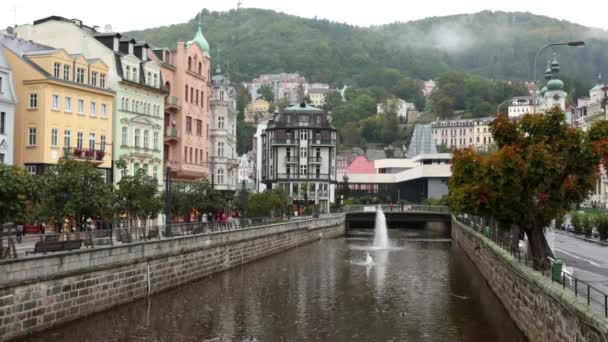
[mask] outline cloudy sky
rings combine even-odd
[[[461,1],[447,0],[377,0],[371,1],[341,0],[308,0],[304,1],[284,0],[242,0],[244,7],[266,8],[306,17],[316,17],[363,26],[375,25],[393,22],[414,20],[432,16],[477,12],[483,10],[526,11],[608,30],[608,22],[605,11],[598,10],[597,6],[604,1],[594,0],[581,0],[565,5],[559,0],[548,1],[544,0],[465,0]],[[31,22],[36,19],[51,15],[82,19],[85,24],[102,26],[110,23],[116,31],[126,31],[185,22],[193,17],[195,13],[203,8],[219,11],[224,11],[236,7],[238,0],[217,0],[195,1],[187,0],[153,1],[149,3],[170,3],[170,6],[158,6],[155,10],[153,5],[142,5],[140,1],[116,0],[102,0],[101,5],[91,6],[91,2],[80,0],[3,0],[3,8],[0,12],[0,27]]]

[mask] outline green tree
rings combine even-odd
[[[548,256],[553,256],[542,231],[553,219],[563,216],[570,207],[584,200],[595,186],[600,162],[608,160],[608,136],[596,135],[594,139],[579,130],[570,128],[565,124],[563,112],[557,107],[542,115],[526,115],[519,121],[510,121],[506,115],[501,115],[492,122],[491,130],[498,147],[496,152],[483,156],[472,149],[458,150],[454,152],[448,200],[452,212],[475,214],[498,222],[503,229],[519,228],[527,235],[534,266],[539,269],[548,267]]]
[[[361,143],[361,136],[359,128],[356,123],[350,123],[346,124],[346,126],[339,130],[339,134],[341,138],[341,143],[348,147],[359,146]]]
[[[243,216],[247,216],[248,215],[249,207],[250,196],[249,192],[246,188],[246,182],[244,181],[243,180],[241,188],[238,193],[237,198],[237,207]]]
[[[46,186],[43,191],[40,215],[48,220],[52,221],[59,226],[66,218],[73,219],[79,227],[83,227],[84,222],[89,218],[96,219],[108,219],[112,217],[112,198],[113,186],[105,182],[99,170],[89,163],[65,159],[61,159],[54,170],[39,177],[46,177]]]
[[[191,185],[191,195],[190,199],[194,208],[200,214],[218,211],[224,209],[226,205],[226,202],[223,196],[217,191],[212,188],[208,180],[201,180]]]
[[[274,94],[272,86],[268,84],[265,84],[258,88],[257,93],[263,99],[269,102],[273,102],[274,100]]]
[[[158,189],[158,183],[156,179],[146,175],[144,169],[139,169],[132,175],[123,176],[118,183],[118,187],[115,192],[115,207],[118,214],[126,214],[131,227],[133,227],[137,218],[143,221],[145,226],[145,220],[155,216],[161,211],[163,204]],[[123,168],[127,165],[119,161],[119,168]]]
[[[325,103],[323,107],[323,109],[329,112],[330,112],[335,108],[341,105],[342,103],[342,97],[339,91],[331,91],[325,95]]]
[[[395,96],[402,99],[415,104],[418,110],[424,108],[425,104],[425,99],[422,93],[423,85],[421,81],[413,79],[408,77],[405,77],[400,79],[396,85],[392,90]]]
[[[243,121],[237,121],[237,154],[241,155],[246,153],[252,150],[253,137],[254,137],[256,131],[256,127],[247,123]]]

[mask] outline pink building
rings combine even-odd
[[[209,176],[209,126],[210,122],[211,66],[211,59],[209,53],[209,45],[202,33],[200,25],[193,41],[178,43],[175,52],[167,49],[154,49],[153,57],[162,64],[161,74],[166,88],[169,93],[165,102],[165,123],[164,152],[165,166],[171,166],[173,179],[177,181],[195,181]]]

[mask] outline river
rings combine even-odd
[[[444,237],[429,236],[424,230],[390,230],[392,250],[370,251],[374,264],[365,265],[367,249],[372,240],[371,231],[359,231],[349,238],[321,241],[294,249],[178,288],[64,325],[37,335],[28,337],[23,341],[68,342],[97,341],[211,341],[215,342],[232,341],[434,341],[526,341],[523,336],[462,250]]]

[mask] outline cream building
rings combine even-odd
[[[431,123],[432,135],[435,146],[443,145],[449,148],[462,148],[473,147],[481,150],[485,150],[494,143],[490,128],[492,118],[477,118],[475,119],[449,120],[439,121]]]

